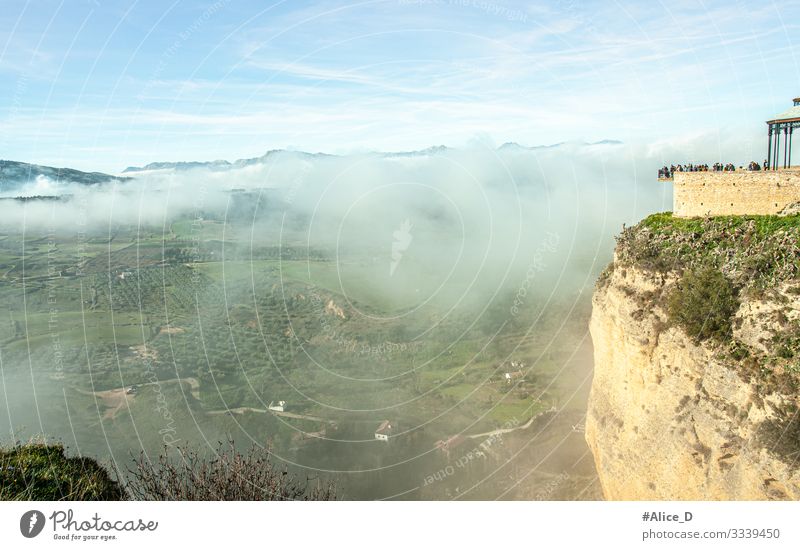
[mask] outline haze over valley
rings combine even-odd
[[[332,155],[277,150],[245,161],[165,163],[129,168],[116,175],[91,174],[4,161],[0,169],[0,291],[8,316],[0,325],[3,406],[0,427],[14,441],[40,436],[119,467],[140,450],[151,455],[182,442],[210,451],[221,440],[270,448],[274,458],[301,475],[336,480],[347,498],[598,498],[594,467],[581,433],[592,363],[587,321],[595,278],[610,260],[614,235],[622,225],[666,208],[671,193],[637,177],[659,165],[659,157],[612,139],[597,143],[566,143],[548,147],[438,147],[414,152]],[[375,438],[384,420],[391,425],[388,443]]]

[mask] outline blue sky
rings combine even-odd
[[[635,2],[561,0],[546,2],[474,0],[331,2],[261,2],[238,0],[116,2],[111,0],[30,1],[4,0],[0,20],[0,158],[109,171],[158,160],[203,160],[252,157],[276,147],[342,153],[370,150],[410,150],[441,144],[461,147],[477,141],[498,144],[511,140],[527,145],[608,138],[645,143],[680,142],[702,133],[753,141],[754,158],[760,158],[766,117],[786,109],[800,92],[800,1]]]

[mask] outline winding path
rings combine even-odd
[[[467,438],[473,439],[486,438],[509,433],[519,430],[524,430],[531,426],[535,420],[545,415],[557,412],[557,408],[554,406],[549,409],[540,412],[534,415],[524,424],[519,426],[507,428],[501,428],[488,432],[478,434],[466,435]]]

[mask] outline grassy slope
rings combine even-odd
[[[617,257],[619,265],[632,264],[658,271],[664,271],[713,266],[719,269],[736,284],[747,289],[766,290],[780,283],[800,278],[800,215],[782,217],[774,216],[723,216],[711,218],[674,218],[670,212],[651,215],[635,226],[625,229],[618,238]]]
[[[0,449],[0,500],[120,500],[125,498],[124,491],[102,466],[92,459],[85,457],[67,457],[62,446],[30,443],[7,449]]]

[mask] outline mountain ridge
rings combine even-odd
[[[298,150],[275,149],[267,151],[263,156],[239,159],[232,161],[221,159],[210,161],[158,161],[149,163],[143,166],[128,166],[122,172],[123,174],[149,171],[154,170],[175,170],[180,171],[201,168],[208,168],[214,170],[223,170],[259,164],[281,155],[294,155],[307,158],[336,158],[349,155],[341,155],[318,152],[314,153]],[[423,149],[407,151],[370,151],[359,155],[387,158],[405,158],[437,155],[459,149],[442,145],[435,145]],[[496,148],[497,151],[512,150],[524,150],[528,151],[557,148],[568,144],[571,142],[560,142],[548,145],[524,146],[514,142],[507,142]],[[607,145],[622,145],[622,141],[610,139],[605,139],[594,142],[579,142],[580,146]],[[350,156],[359,156],[358,152]]]
[[[94,185],[116,181],[123,182],[132,179],[128,177],[121,177],[101,172],[87,172],[70,168],[48,166],[9,160],[0,160],[0,192],[14,191],[30,183],[35,183],[39,177],[44,177],[55,182],[56,184],[71,183],[82,185]]]

